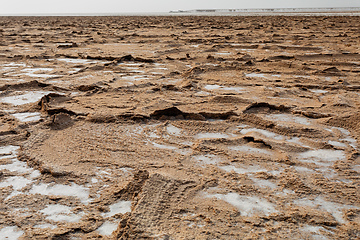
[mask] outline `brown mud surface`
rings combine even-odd
[[[0,27],[0,235],[12,239],[324,239],[360,239],[360,156],[359,147],[360,121],[360,17],[283,17],[0,17]]]

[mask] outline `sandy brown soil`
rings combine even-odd
[[[0,213],[0,235],[14,239],[325,239],[360,239],[360,154],[359,150],[360,118],[360,17],[1,17],[0,22]]]

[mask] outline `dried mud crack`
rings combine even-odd
[[[359,148],[360,90],[359,17],[256,16],[252,17],[190,17],[0,17],[0,144],[0,237],[12,239],[286,239],[360,239],[360,153]]]

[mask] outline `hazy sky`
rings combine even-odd
[[[109,13],[132,12],[167,12],[171,10],[180,10],[200,9],[223,8],[266,8],[309,7],[360,7],[360,0],[178,0],[176,1],[166,0],[84,0],[0,0],[0,14],[15,14],[54,13]]]

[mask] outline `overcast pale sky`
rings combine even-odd
[[[133,12],[167,12],[171,10],[180,10],[223,8],[225,9],[232,8],[272,8],[305,7],[360,7],[360,0],[178,0],[176,1],[166,0],[83,0],[0,0],[0,14],[9,14],[64,13],[110,13]]]

